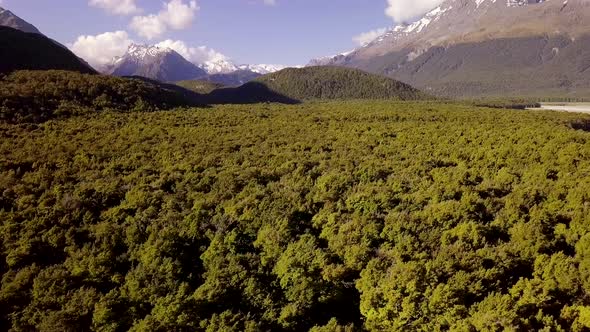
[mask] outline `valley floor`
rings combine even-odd
[[[412,331],[587,330],[590,326],[590,133],[574,129],[590,123],[589,115],[555,112],[497,110],[445,103],[359,102],[309,103],[291,106],[267,104],[134,113],[99,112],[36,124],[0,124],[0,330],[81,331]]]

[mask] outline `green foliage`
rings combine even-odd
[[[276,102],[293,104],[305,101],[334,100],[386,99],[391,100],[418,100],[432,98],[404,83],[385,77],[369,73],[356,69],[340,67],[321,66],[323,67],[289,68],[257,78],[237,88],[223,88],[212,91],[208,97],[208,101],[214,104]]]
[[[65,71],[16,71],[0,79],[0,121],[16,123],[23,122],[41,122],[53,118],[60,118],[106,110],[135,111],[150,111],[194,104],[177,91],[169,90],[164,87],[139,80],[97,75],[91,75]]]
[[[489,98],[471,101],[471,103],[476,106],[481,107],[486,107],[504,109],[519,109],[523,110],[529,108],[537,108],[541,105],[537,99],[531,98],[507,98],[501,99],[499,98],[495,99]]]
[[[565,113],[498,110],[448,103],[379,101],[316,103],[293,105],[218,106],[205,110],[174,110],[167,112],[110,112],[112,100],[83,101],[88,107],[105,102],[103,111],[36,124],[0,124],[0,330],[29,331],[315,331],[588,331],[590,325],[590,133],[572,129],[569,123],[590,120],[588,116]],[[8,82],[27,79],[27,73],[8,77]],[[52,96],[49,78],[46,87],[41,96]],[[57,92],[66,96],[79,88],[74,88]],[[120,80],[121,84],[140,85],[134,81]],[[58,72],[46,77],[63,77]]]
[[[392,79],[356,69],[340,67],[320,66],[321,67],[290,68],[255,79],[254,82],[263,84],[273,91],[284,96],[301,101],[305,100],[380,99],[411,100],[422,99],[425,95],[408,85]]]

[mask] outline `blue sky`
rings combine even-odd
[[[156,43],[166,39],[181,41],[190,47],[205,46],[232,58],[237,63],[263,63],[293,65],[304,64],[311,58],[338,53],[356,47],[353,37],[361,33],[394,25],[394,19],[384,13],[393,0],[327,0],[276,0],[274,5],[264,4],[273,0],[198,0],[193,11],[194,17],[177,29],[170,28],[149,40],[130,26],[133,16],[157,15],[168,1],[180,1],[189,8],[190,0],[98,0],[93,1],[120,4],[127,1],[135,5],[137,10],[129,14],[115,14],[105,7],[91,6],[87,0],[3,0],[1,5],[36,26],[45,34],[66,45],[72,45],[80,35],[95,36],[106,32],[123,31],[128,34],[128,39],[138,42]]]

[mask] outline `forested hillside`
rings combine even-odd
[[[423,99],[425,95],[409,85],[386,77],[368,73],[360,70],[342,67],[318,66],[319,67],[289,68],[263,76],[253,81],[264,85],[278,94],[297,100],[328,100],[335,99],[339,100],[362,99],[383,99],[410,100]]]
[[[0,120],[14,123],[23,122],[40,122],[57,117],[65,117],[106,110],[135,111],[146,111],[158,109],[166,109],[179,106],[189,106],[195,104],[195,97],[183,94],[178,87],[171,88],[158,82],[128,78],[119,78],[108,76],[83,74],[67,71],[16,71],[4,77],[0,76]]]
[[[367,73],[356,69],[326,66],[326,67],[290,68],[262,76],[241,86],[233,88],[223,88],[212,91],[207,98],[209,102],[214,104],[275,102],[291,104],[307,101],[332,100],[384,99],[397,100],[418,100],[430,97],[408,85],[385,77]]]
[[[0,330],[29,331],[485,331],[587,331],[590,327],[590,135],[590,117],[563,113],[495,110],[440,103],[403,103],[367,101],[292,105],[217,106],[211,109],[124,113],[107,111],[29,125],[0,124]]]

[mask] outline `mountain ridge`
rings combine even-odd
[[[550,91],[560,94],[578,94],[587,92],[584,88],[590,78],[584,68],[590,46],[585,46],[582,42],[590,32],[590,2],[585,0],[549,0],[542,2],[487,0],[447,0],[412,24],[401,24],[392,28],[371,42],[348,53],[321,60],[322,64],[352,67],[388,76],[441,95],[455,97],[478,96],[511,93],[518,94],[532,94]],[[553,77],[561,77],[550,86],[545,83]],[[533,48],[525,49],[518,44],[530,44]],[[457,85],[467,87],[456,92]],[[318,60],[311,60],[310,64],[315,64]],[[517,77],[518,84],[511,78]],[[581,69],[571,71],[572,67]]]
[[[113,58],[112,62],[99,69],[103,73],[118,76],[140,76],[164,82],[170,82],[192,80],[202,80],[229,86],[237,86],[263,75],[283,69],[283,66],[262,64],[258,65],[237,65],[227,58],[223,57],[201,63],[193,63],[171,48],[163,46],[142,44],[131,44],[124,55]]]
[[[0,26],[5,26],[9,27],[25,32],[30,33],[34,33],[42,35],[42,33],[33,25],[22,19],[10,11],[0,6]]]
[[[0,62],[0,73],[6,74],[18,70],[63,70],[76,71],[82,73],[96,73],[96,71],[70,51],[56,42],[41,34],[24,32],[7,26],[0,26]]]

